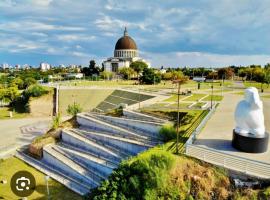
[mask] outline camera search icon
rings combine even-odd
[[[30,172],[26,171],[18,171],[12,176],[10,184],[12,192],[16,195],[20,197],[27,197],[31,195],[34,191],[35,190],[36,182],[34,177]]]

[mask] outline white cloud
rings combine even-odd
[[[163,66],[172,67],[182,67],[186,66],[193,67],[221,67],[233,65],[239,66],[242,65],[244,66],[253,64],[257,64],[264,65],[270,62],[270,55],[235,55],[217,54],[198,52],[182,52],[160,53],[156,53],[142,52],[143,56],[150,60],[152,64],[152,66],[157,67]]]
[[[48,6],[54,1],[52,0],[31,0],[31,3],[38,6]]]
[[[57,35],[57,39],[63,41],[67,42],[76,41],[91,41],[97,38],[95,36],[91,36],[80,34],[66,34],[64,35]]]

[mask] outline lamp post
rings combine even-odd
[[[213,79],[212,79],[211,92],[211,109],[212,111],[213,103]]]
[[[48,199],[50,199],[50,195],[48,182],[50,178],[47,174],[44,178],[45,179],[47,191]]]
[[[180,114],[180,87],[182,82],[180,81],[182,80],[174,80],[173,83],[177,83],[178,84],[177,97],[177,122],[176,133],[177,137],[176,146],[176,152],[178,155],[179,151],[179,130]]]

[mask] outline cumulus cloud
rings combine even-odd
[[[129,33],[135,40],[142,55],[151,60],[154,66],[168,65],[173,66],[183,66],[187,65],[198,66],[217,66],[245,64],[269,62],[268,55],[270,55],[270,39],[269,35],[270,27],[270,8],[270,2],[266,0],[237,1],[233,0],[183,1],[173,0],[167,2],[136,0],[138,1],[101,0],[78,0],[74,1],[68,0],[0,0],[0,7],[1,16],[0,21],[0,52],[5,54],[5,58],[0,61],[21,62],[14,57],[14,52],[24,55],[35,52],[35,58],[39,55],[43,61],[46,56],[57,63],[61,63],[62,58],[70,61],[70,57],[74,56],[73,62],[87,60],[87,56],[101,60],[105,57],[112,55],[114,46],[118,38],[122,36],[124,26],[128,27]],[[32,61],[30,56],[28,56],[30,65]],[[52,55],[63,55],[58,57]]]
[[[270,55],[235,55],[217,54],[197,52],[181,52],[159,53],[155,53],[143,52],[142,54],[151,61],[153,67],[159,68],[160,66],[173,67],[185,67],[183,66],[192,67],[222,67],[235,65],[236,66],[245,66],[253,64],[257,64],[264,65],[270,62]]]

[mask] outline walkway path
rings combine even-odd
[[[225,94],[223,100],[217,109],[215,113],[212,118],[208,121],[207,125],[199,135],[198,138],[195,142],[196,145],[202,146],[215,149],[219,151],[251,159],[265,162],[270,163],[270,148],[266,153],[256,154],[252,154],[240,152],[235,149],[231,146],[232,135],[232,131],[235,125],[234,120],[234,111],[237,104],[243,97],[242,95],[230,94]],[[264,105],[264,109],[266,130],[270,131],[270,101],[266,98],[262,98]]]
[[[16,119],[4,120],[0,120],[0,158],[7,157],[15,152],[16,148],[30,143],[34,138],[35,137],[45,133],[49,128],[51,125],[51,118],[26,118],[24,119]]]

